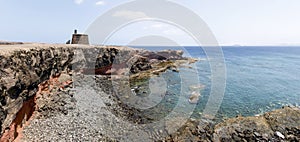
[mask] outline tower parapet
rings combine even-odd
[[[87,34],[78,34],[76,29],[75,31],[74,29],[74,34],[72,36],[72,40],[71,44],[82,44],[89,45],[89,39]]]

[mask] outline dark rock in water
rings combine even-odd
[[[196,104],[198,101],[200,96],[201,96],[199,92],[192,92],[191,96],[189,98],[189,103],[194,104]]]

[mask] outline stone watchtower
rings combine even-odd
[[[82,44],[89,45],[89,40],[88,35],[84,34],[77,34],[77,30],[74,30],[74,34],[72,36],[72,40],[71,44]]]

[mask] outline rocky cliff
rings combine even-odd
[[[53,44],[19,43],[1,42],[0,47],[0,59],[1,63],[0,68],[0,136],[5,131],[9,131],[23,124],[30,116],[34,110],[35,98],[40,86],[50,79],[60,75],[62,72],[71,74],[74,71],[86,74],[98,74],[102,75],[117,74],[134,74],[138,72],[151,69],[152,67],[150,62],[159,62],[163,60],[183,59],[182,52],[165,51],[160,54],[167,54],[167,56],[162,55],[152,52],[125,47],[109,46],[67,45]],[[14,133],[12,137],[17,137]]]
[[[1,141],[12,141],[21,134],[20,130],[37,110],[41,116],[46,116],[51,117],[52,121],[44,120],[38,120],[27,128],[25,134],[28,141],[43,140],[51,140],[56,141],[63,137],[67,140],[81,141],[83,137],[87,141],[112,140],[103,136],[98,127],[93,128],[95,132],[85,128],[85,123],[92,123],[91,118],[86,118],[85,115],[78,115],[78,112],[71,111],[76,101],[68,89],[72,84],[72,76],[80,74],[93,74],[100,75],[95,78],[99,91],[106,92],[101,96],[102,102],[106,97],[111,99],[105,104],[110,107],[111,111],[117,116],[123,117],[129,121],[136,123],[141,123],[146,120],[138,115],[138,110],[131,108],[117,100],[112,94],[111,77],[108,75],[129,75],[135,79],[147,78],[153,74],[158,74],[168,69],[176,70],[176,64],[173,60],[185,60],[189,62],[194,62],[183,57],[183,51],[170,51],[152,52],[144,50],[139,50],[127,47],[109,46],[97,46],[75,45],[22,43],[0,42],[0,131]],[[226,120],[223,122],[215,125],[202,120],[192,120],[186,123],[177,133],[171,134],[163,140],[168,141],[300,141],[300,108],[285,107],[285,108],[266,113],[262,116],[248,117],[239,117]],[[77,138],[71,133],[72,138],[69,138],[69,132],[63,133],[65,129],[76,132],[79,126],[85,129],[78,130]],[[63,118],[59,117],[53,117],[56,111],[58,111],[63,114]],[[86,102],[79,102],[79,106],[92,107]],[[88,137],[84,137],[80,135],[84,133],[93,133]],[[93,99],[93,94],[85,94],[90,96],[89,98]],[[84,108],[80,113],[88,113]],[[65,122],[70,119],[76,119],[71,122]],[[84,95],[81,100],[88,99]],[[158,134],[150,137],[159,137]],[[49,125],[54,128],[48,129]],[[108,116],[102,118],[110,119]],[[97,115],[102,112],[95,112]],[[129,97],[124,95],[125,99]],[[40,132],[35,134],[36,130]],[[98,102],[93,105],[97,106]]]
[[[1,132],[9,128],[10,124],[16,119],[16,115],[18,111],[22,108],[24,102],[31,99],[36,94],[37,90],[39,84],[48,79],[52,75],[56,74],[70,67],[70,64],[74,55],[71,48],[64,48],[57,46],[31,45],[32,44],[20,45],[17,44],[9,46],[0,46],[0,58],[1,62],[0,69],[0,90],[1,94],[0,99],[1,102],[0,109],[1,116],[0,123]]]

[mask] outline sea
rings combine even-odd
[[[267,112],[287,106],[300,106],[300,47],[269,47],[265,46],[261,47],[257,46],[227,46],[220,48],[222,52],[226,70],[225,75],[221,73],[221,77],[225,77],[225,86],[223,95],[219,98],[212,98],[221,100],[215,116],[215,120],[221,120],[238,116],[251,116],[260,115]],[[212,94],[212,65],[205,51],[200,47],[193,46],[185,47],[154,47],[144,46],[142,47],[134,47],[155,51],[171,49],[172,50],[184,50],[184,56],[200,59],[197,63],[187,65],[179,68],[179,72],[175,72],[170,70],[160,75],[163,79],[166,85],[166,89],[164,97],[159,104],[144,111],[145,115],[158,119],[165,117],[177,108],[179,101],[188,102],[181,106],[181,108],[185,108],[190,110],[192,104],[188,103],[189,98],[192,93],[190,86],[194,84],[203,86],[200,91],[199,99],[195,107],[192,107],[193,111],[190,117],[201,118],[207,106],[208,101]],[[147,85],[151,87],[148,83]]]

